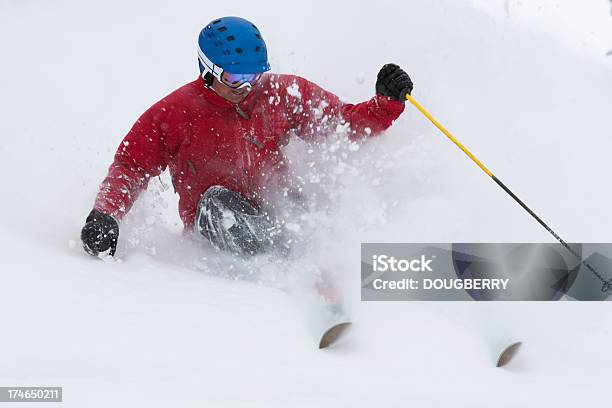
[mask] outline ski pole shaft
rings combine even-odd
[[[612,290],[612,279],[607,280],[601,275],[589,264],[572,248],[533,211],[500,180],[479,160],[460,142],[443,126],[408,93],[405,98],[418,110],[437,128],[462,151],[505,192],[512,198],[559,242],[573,255],[591,272],[603,283],[602,291]]]

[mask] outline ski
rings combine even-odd
[[[319,349],[327,348],[337,342],[338,340],[346,335],[350,329],[352,324],[351,322],[344,322],[335,325],[326,330],[323,334],[319,342]]]
[[[522,344],[522,342],[514,342],[503,349],[499,355],[497,360],[496,367],[502,367],[510,363],[518,351]]]
[[[326,272],[318,274],[314,282],[300,282],[287,291],[293,304],[304,321],[305,327],[312,337],[319,349],[324,349],[336,344],[347,335],[352,324],[352,320],[347,313],[331,276]]]

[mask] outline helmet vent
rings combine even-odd
[[[235,39],[236,38],[232,35],[231,35],[227,37],[227,41],[234,41]]]
[[[214,21],[213,20],[212,24],[217,24],[221,22],[221,19],[218,19]]]
[[[227,27],[223,26],[224,27],[220,27],[219,26],[218,31],[223,32],[227,30]]]
[[[236,48],[235,51],[236,53],[241,54],[243,52],[242,48]]]
[[[257,46],[255,48],[255,52],[259,52],[261,49],[261,47]]]
[[[256,38],[261,39],[261,35],[257,33],[255,34]]]

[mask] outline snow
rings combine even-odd
[[[301,99],[302,97],[301,93],[299,90],[299,86],[295,83],[288,87],[287,88],[287,93],[291,96],[297,99]]]
[[[593,302],[507,303],[359,302],[359,242],[551,241],[551,237],[410,106],[388,133],[360,147],[340,140],[344,127],[324,146],[314,147],[303,163],[308,147],[293,142],[287,148],[294,167],[304,172],[305,192],[326,198],[329,204],[311,211],[298,230],[312,236],[313,244],[292,269],[307,274],[313,263],[336,272],[356,323],[351,337],[334,349],[320,351],[285,293],[277,289],[280,271],[263,258],[243,265],[183,237],[168,174],[154,180],[121,227],[119,261],[100,262],[81,251],[78,234],[114,152],[125,132],[150,104],[196,76],[195,37],[203,24],[220,15],[242,15],[256,22],[268,42],[273,70],[299,74],[355,103],[371,97],[378,68],[391,60],[405,68],[416,82],[413,96],[475,153],[485,164],[568,241],[610,242],[609,177],[612,171],[609,113],[612,105],[611,6],[606,0],[574,2],[560,0],[504,1],[321,2],[294,4],[290,12],[271,2],[234,1],[231,5],[200,2],[1,1],[0,35],[4,58],[0,71],[0,146],[3,199],[0,205],[0,245],[3,259],[0,286],[0,386],[63,386],[66,407],[148,406],[315,407],[422,406],[440,407],[591,406],[608,400],[610,355],[606,304]],[[525,343],[517,358],[505,370],[492,367],[496,350],[516,338]]]

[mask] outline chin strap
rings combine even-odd
[[[214,78],[213,74],[209,71],[205,71],[201,76],[204,82],[205,86],[210,88],[212,86]]]

